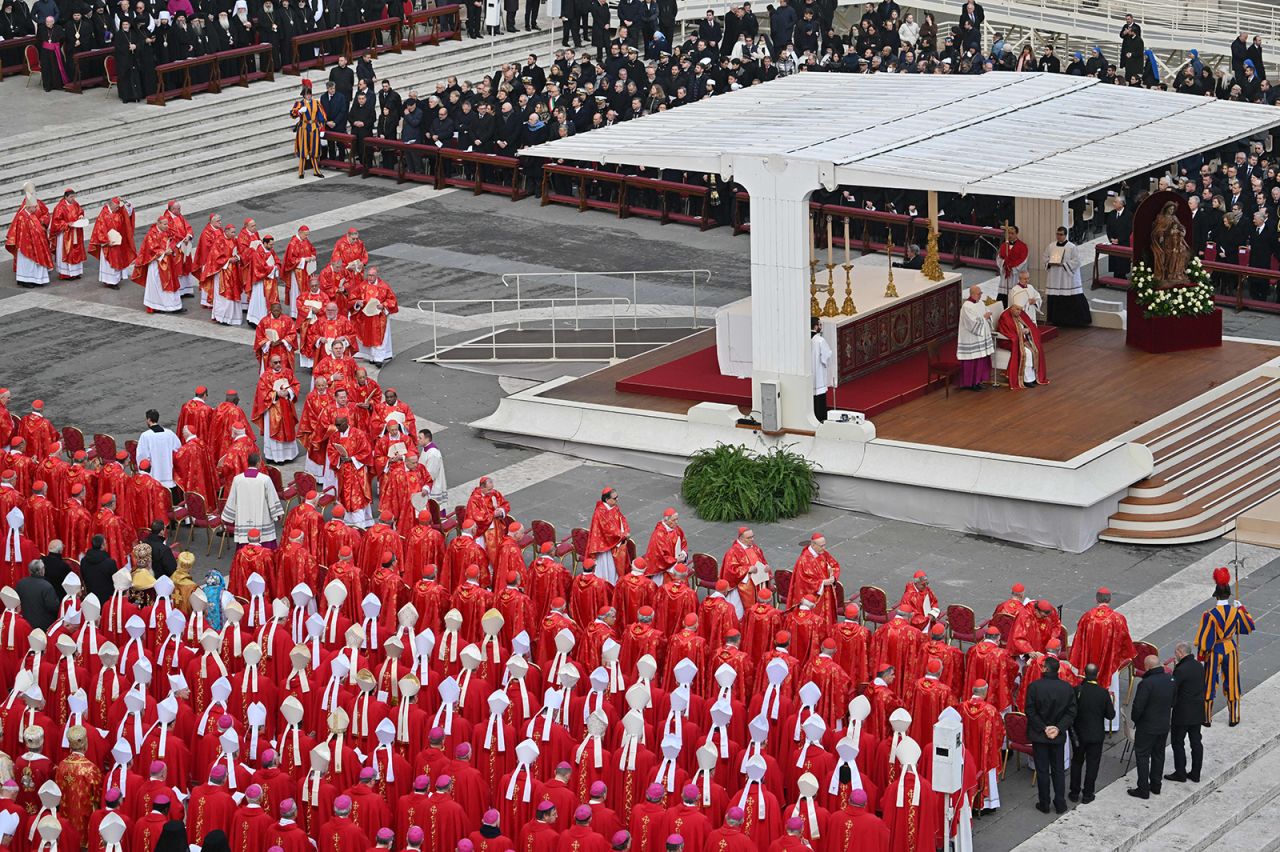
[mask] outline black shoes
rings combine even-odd
[[[1089,804],[1095,800],[1095,795],[1084,795],[1081,800],[1081,804]]]
[[[1135,798],[1144,799],[1149,799],[1149,793],[1140,790],[1136,788],[1132,788],[1127,790],[1128,795]]]
[[[1163,776],[1164,780],[1181,783],[1187,781],[1187,776],[1179,773],[1171,773]]]
[[[1046,814],[1050,813],[1050,807],[1047,803],[1043,803],[1037,802],[1036,806],[1035,804],[1036,809],[1042,813]]]

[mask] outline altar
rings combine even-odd
[[[852,297],[858,312],[852,316],[822,317],[822,334],[835,355],[834,385],[844,384],[884,366],[922,351],[932,342],[945,340],[956,335],[962,292],[960,274],[950,273],[940,281],[932,281],[917,270],[894,268],[894,281],[899,297],[885,297],[888,270],[887,266],[855,262],[851,271]],[[750,377],[752,349],[751,296],[723,306],[716,314],[716,354],[720,372],[725,376]],[[843,302],[845,292],[843,269],[836,267],[836,304]],[[825,277],[820,274],[818,299],[821,305],[826,300]]]

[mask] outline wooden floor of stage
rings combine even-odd
[[[1125,332],[1106,328],[1064,329],[1044,348],[1050,384],[1015,392],[1007,388],[987,388],[980,392],[952,390],[948,399],[939,389],[889,410],[874,419],[878,438],[996,453],[1023,455],[1064,462],[1280,355],[1280,346],[1225,341],[1221,347],[1155,355],[1125,346]]]
[[[1018,391],[989,387],[978,393],[953,389],[946,398],[941,387],[874,417],[878,438],[1001,454],[1021,454],[1054,461],[1067,461],[1280,355],[1280,346],[1225,341],[1222,347],[1155,355],[1126,347],[1124,332],[1108,328],[1064,329],[1045,346],[1050,385]],[[714,342],[714,329],[704,330],[678,342],[577,379],[541,394],[549,398],[683,415],[693,405],[688,400],[619,392],[614,385],[620,380],[703,349]]]

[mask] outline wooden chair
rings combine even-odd
[[[34,45],[27,45],[24,49],[24,57],[27,69],[28,78],[27,85],[30,85],[33,80],[37,79],[41,73],[41,69],[39,49]]]
[[[962,368],[960,362],[954,357],[946,357],[941,354],[942,341],[934,340],[927,345],[928,365],[927,385],[931,387],[935,381],[941,380],[944,385],[944,398],[949,398],[949,387],[952,379],[959,376]]]
[[[184,494],[184,504],[186,516],[190,521],[188,541],[188,548],[193,542],[195,529],[204,529],[206,533],[206,556],[211,552],[212,538],[212,528],[221,525],[220,516],[209,513],[207,499],[199,492],[189,491]]]
[[[1157,647],[1147,642],[1134,642],[1135,654],[1129,665],[1129,681],[1124,702],[1127,706],[1131,702],[1136,680],[1144,676],[1146,672],[1145,661],[1148,656],[1158,656],[1159,652]]]
[[[573,564],[575,568],[586,558],[586,547],[589,534],[587,529],[578,527],[571,530],[570,539],[573,546],[571,552],[573,559]]]
[[[954,604],[948,606],[946,611],[948,628],[951,638],[960,642],[962,649],[964,641],[974,644],[980,641],[975,615],[972,609],[964,605]]]
[[[715,557],[705,553],[697,552],[691,555],[692,566],[696,577],[698,586],[705,589],[714,589],[719,578],[719,566]]]
[[[317,490],[317,481],[314,475],[301,470],[294,473],[293,484],[297,492],[299,503],[303,502],[308,494]]]
[[[284,489],[283,478],[279,469],[273,465],[267,464],[260,468],[265,471],[268,477],[271,481],[286,511],[288,510],[288,502],[284,495],[285,487]]]
[[[73,457],[76,452],[85,450],[85,442],[83,433],[78,428],[71,426],[67,426],[62,429],[62,439],[63,447],[69,457]]]
[[[1025,714],[1017,711],[1010,711],[1004,717],[1007,745],[999,777],[1004,778],[1008,763],[1010,753],[1022,754],[1030,759],[1033,755],[1033,748],[1028,735],[1028,721]],[[1035,784],[1035,774],[1033,765],[1032,783]],[[1018,762],[1015,758],[1015,769]]]
[[[129,465],[135,473],[137,470],[137,451],[138,441],[130,439],[125,441],[125,452],[127,453]]]
[[[1001,635],[1000,644],[1003,646],[1007,645],[1010,633],[1015,620],[1014,616],[1007,613],[1000,613],[993,616],[988,625],[997,627]]]
[[[774,599],[775,605],[780,609],[784,608],[788,599],[790,586],[793,578],[793,571],[783,569],[774,571],[773,581],[774,587]]]
[[[838,616],[843,613],[845,607],[846,597],[846,591],[841,581],[837,580],[834,584],[833,588],[836,600],[836,612]]]
[[[105,464],[116,459],[117,447],[116,440],[110,435],[98,433],[94,435],[93,440],[94,449],[98,458]]]
[[[861,608],[861,618],[864,624],[868,622],[878,625],[887,623],[889,619],[887,608],[887,596],[883,589],[876,586],[867,585],[860,588],[859,597]]]

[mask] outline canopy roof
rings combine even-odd
[[[549,142],[529,151],[540,156],[613,164],[639,165],[732,175],[736,156],[773,156],[819,163],[833,171],[838,184],[1068,200],[1207,149],[1256,134],[1280,123],[1280,108],[1106,84],[1095,79],[1048,73],[989,73],[981,75],[849,74],[801,73],[634,120]]]

